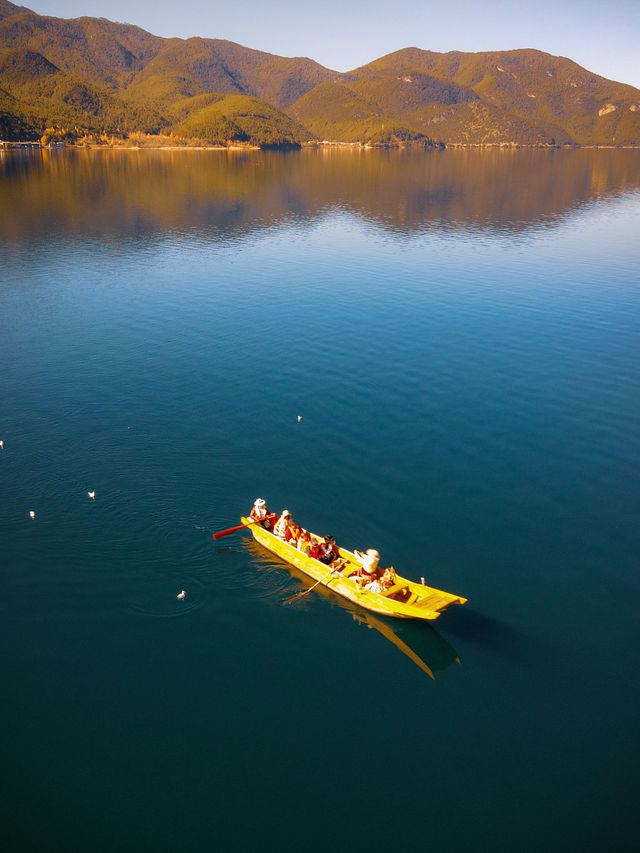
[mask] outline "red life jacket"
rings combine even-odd
[[[312,558],[317,559],[319,555],[319,546],[317,540],[311,540],[305,547],[304,551],[306,555]]]

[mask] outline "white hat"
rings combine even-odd
[[[261,506],[266,505],[266,501],[261,498],[257,498],[254,504],[256,506]]]
[[[377,550],[373,549],[368,549],[365,553],[370,557],[378,559],[379,557],[379,553]]]
[[[284,509],[282,512],[282,516],[291,516],[291,514],[288,509]]]

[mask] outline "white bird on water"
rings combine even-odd
[[[31,510],[30,512],[29,510],[29,515],[31,519],[35,519],[35,511]]]
[[[299,414],[297,417],[298,422],[301,422],[302,418],[301,414],[300,416]]]
[[[4,445],[4,444],[3,440],[0,440],[0,449],[3,449]]]
[[[178,596],[176,596],[178,600],[184,600],[186,597],[186,592],[187,591],[183,590],[181,592],[176,595]]]
[[[88,497],[92,500],[95,500],[95,491],[89,491],[88,493]]]

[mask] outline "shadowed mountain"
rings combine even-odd
[[[26,122],[38,134],[46,121],[115,133],[131,127],[142,132],[155,127],[167,132],[188,117],[178,115],[187,99],[210,98],[200,109],[219,102],[222,95],[257,97],[304,126],[313,138],[391,144],[434,139],[453,144],[523,144],[528,145],[595,144],[619,145],[640,144],[640,90],[595,75],[568,59],[533,50],[473,53],[450,52],[444,54],[412,48],[397,51],[343,75],[332,71],[309,59],[280,57],[220,39],[167,39],[154,36],[137,27],[94,18],[62,19],[38,15],[28,9],[0,0],[0,48],[28,50],[25,68],[33,67],[34,80],[43,80],[41,59],[67,78],[36,92],[25,79],[17,86],[0,70],[0,128],[13,137]],[[260,144],[294,131],[280,112],[271,114],[259,107],[270,132],[249,139]],[[67,86],[86,88],[74,98],[61,91]],[[216,140],[226,125],[208,126]],[[235,139],[232,117],[228,116],[231,141]],[[117,107],[108,96],[118,97]],[[256,107],[248,101],[249,114]]]

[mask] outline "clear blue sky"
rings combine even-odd
[[[198,0],[23,0],[23,4],[39,13],[69,18],[86,15],[135,24],[159,36],[186,38],[192,36],[223,38],[254,48],[284,56],[307,56],[334,70],[347,71],[400,48],[411,46],[443,52],[450,50],[473,51],[536,48],[552,54],[567,56],[593,72],[640,88],[640,0],[534,0],[526,5],[516,0],[406,0],[397,3],[386,0],[326,0],[294,2],[290,0],[244,0],[232,4]]]

